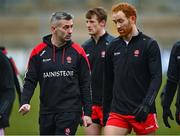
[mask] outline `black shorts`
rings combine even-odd
[[[61,113],[45,114],[41,114],[39,118],[40,131],[40,135],[75,135],[76,132],[79,124],[80,123],[81,113],[82,112],[63,112],[65,113]]]

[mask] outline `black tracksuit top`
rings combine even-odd
[[[175,43],[171,51],[171,55],[170,56],[168,69],[167,74],[168,79],[167,80],[165,91],[165,96],[164,107],[169,108],[170,108],[170,106],[174,97],[177,87],[178,86],[179,86],[178,88],[178,92],[177,96],[176,105],[177,109],[179,109],[180,111],[180,41],[179,41]]]
[[[111,109],[110,111],[120,114],[129,115],[133,115],[134,110],[139,106],[143,104],[150,106],[150,112],[156,112],[155,105],[155,99],[159,90],[161,84],[162,78],[162,72],[160,52],[157,42],[149,37],[145,35],[141,32],[137,36],[133,36],[127,46],[126,42],[122,38],[118,37],[111,42],[108,49],[106,53],[105,72],[105,81],[104,104],[104,110],[106,113],[109,112],[109,108]]]
[[[0,129],[3,128],[7,128],[5,127],[9,126],[9,119],[10,113],[12,109],[13,103],[15,98],[14,81],[13,76],[13,72],[11,66],[7,57],[0,51]]]
[[[86,42],[82,44],[82,46],[84,49],[88,58],[90,64],[91,70],[91,78],[92,96],[92,100],[94,105],[102,105],[103,90],[104,76],[104,67],[105,55],[106,49],[110,42],[115,38],[111,36],[111,35],[106,32],[103,36],[100,37],[97,43],[95,41],[93,38],[88,39]]]
[[[27,104],[29,103],[35,89],[37,82],[39,82],[40,88],[40,113],[43,114],[61,112],[78,111],[82,111],[82,107],[83,105],[84,114],[90,116],[91,114],[91,106],[92,104],[90,88],[90,72],[89,63],[84,50],[77,44],[70,41],[63,46],[59,48],[55,47],[51,42],[51,34],[43,38],[43,42],[36,46],[33,50],[30,57],[28,65],[28,69],[25,78],[25,82],[23,87],[22,100],[22,104]]]

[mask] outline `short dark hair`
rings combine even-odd
[[[98,8],[93,8],[87,11],[86,16],[87,19],[92,19],[90,18],[94,15],[96,15],[99,22],[101,22],[103,20],[107,21],[107,12],[104,8],[100,7],[96,7]]]
[[[56,12],[51,15],[51,21],[50,19],[51,23],[57,21],[64,19],[65,20],[69,20],[73,19],[73,15],[69,13],[62,11],[64,12]]]

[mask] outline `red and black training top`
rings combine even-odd
[[[73,43],[72,41],[68,41],[64,46],[57,48],[51,43],[51,39],[52,35],[48,35],[43,38],[43,42],[38,45],[34,48],[32,52],[29,60],[27,72],[25,78],[25,82],[23,87],[22,100],[22,104],[29,104],[34,91],[37,84],[39,81],[40,89],[40,113],[43,114],[61,112],[77,111],[81,111],[83,106],[84,111],[85,115],[91,115],[91,106],[92,104],[90,88],[90,72],[89,63],[83,48],[81,48],[79,44]]]

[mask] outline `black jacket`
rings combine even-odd
[[[10,64],[7,57],[0,51],[0,128],[4,128],[8,126],[9,126],[9,118],[13,103],[15,98],[14,81],[13,76],[13,72]]]
[[[92,94],[92,98],[93,104],[98,105],[102,105],[102,101],[104,86],[104,67],[105,55],[106,49],[107,47],[114,37],[113,37],[107,33],[104,34],[104,35],[100,37],[97,43],[95,41],[93,38],[91,38],[85,42],[82,46],[83,47],[85,51],[87,56],[90,63],[91,71],[91,80]]]
[[[171,51],[171,53],[169,63],[167,75],[167,81],[165,89],[165,94],[164,103],[163,107],[166,108],[170,108],[170,106],[175,95],[175,93],[178,85],[180,87],[180,41],[179,41],[175,43]],[[180,89],[179,87],[178,89],[178,93],[176,103],[176,108],[180,110]]]
[[[146,104],[146,105],[150,106],[150,112],[156,112],[155,107],[155,99],[160,87],[162,79],[162,72],[160,52],[157,42],[149,37],[139,32],[139,35],[133,37],[127,46],[126,42],[122,38],[118,37],[111,42],[108,50],[106,53],[105,79],[104,106],[105,113],[108,112],[110,105],[111,107],[111,112],[127,115],[132,115],[136,108],[142,104]]]
[[[12,57],[8,57],[7,53],[8,53],[6,48],[4,46],[0,46],[0,50],[1,50],[3,54],[7,56],[12,68],[14,77],[14,81],[17,94],[18,94],[19,103],[19,105],[21,100],[19,99],[21,98],[22,86],[23,86],[21,77],[20,76],[19,72],[14,61]]]
[[[27,104],[29,103],[35,89],[37,82],[39,82],[40,88],[40,112],[41,114],[61,112],[76,111],[82,111],[82,104],[85,114],[91,116],[91,104],[90,81],[90,75],[89,64],[87,58],[83,49],[77,44],[71,41],[67,42],[63,47],[58,48],[52,45],[51,40],[51,34],[43,38],[43,42],[36,46],[33,50],[30,57],[29,61],[28,68],[25,78],[25,83],[23,87],[22,100],[22,104]]]

